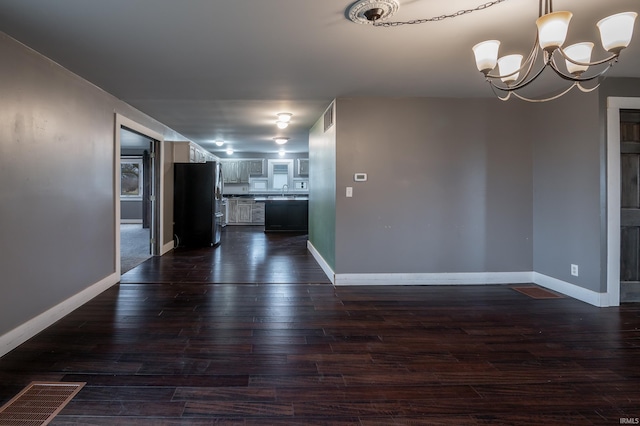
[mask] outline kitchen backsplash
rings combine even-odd
[[[228,184],[228,183],[224,185],[224,195],[238,195],[261,194],[274,193],[278,194],[282,192],[281,190],[275,190],[271,191],[267,190],[251,190],[249,184]],[[308,194],[308,181],[304,181],[306,189],[297,188],[292,188],[284,191],[287,193],[290,194]]]

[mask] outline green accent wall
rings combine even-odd
[[[335,271],[336,263],[336,249],[335,245],[336,235],[336,125],[334,119],[334,125],[325,131],[323,118],[322,116],[310,131],[309,144],[309,166],[310,170],[309,179],[309,240],[330,267]],[[333,102],[329,108],[334,108]]]

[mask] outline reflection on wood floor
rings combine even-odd
[[[147,261],[124,276],[121,285],[113,287],[0,360],[0,406],[32,380],[58,380],[88,383],[52,423],[59,425],[230,425],[549,424],[620,424],[620,418],[640,418],[640,305],[631,304],[618,308],[599,309],[569,298],[535,300],[506,286],[333,287],[305,249],[306,235],[266,235],[257,228],[227,228],[221,247],[185,250]]]

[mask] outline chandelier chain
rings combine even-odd
[[[437,22],[442,21],[449,18],[455,18],[464,15],[490,8],[491,7],[506,1],[508,0],[494,0],[489,2],[488,2],[471,9],[463,9],[451,14],[445,14],[438,16],[429,18],[412,20],[408,21],[384,22],[374,22],[372,25],[382,27],[394,27],[404,25],[409,25],[420,24],[430,22]]]

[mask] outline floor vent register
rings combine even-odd
[[[32,382],[12,399],[0,408],[0,426],[40,426],[47,425],[73,398],[82,388],[86,383],[58,382]]]

